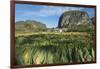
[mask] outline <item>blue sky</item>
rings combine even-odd
[[[90,8],[80,7],[76,7],[62,6],[52,6],[38,5],[23,4],[16,4],[15,7],[15,21],[20,21],[31,20],[35,20],[43,23],[46,24],[46,25],[48,28],[57,27],[59,19],[59,18],[63,12],[67,11],[74,10],[86,11],[88,13],[89,17],[93,17],[94,15],[94,8]]]

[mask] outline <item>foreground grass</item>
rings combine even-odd
[[[27,33],[16,33],[15,35],[16,37],[21,36],[25,36],[34,35],[38,35],[43,34],[45,35],[48,34],[46,35],[51,34],[54,35],[52,34],[61,35],[89,35],[85,32],[37,32],[29,33],[31,32]]]
[[[45,33],[47,32],[44,32],[40,33],[32,33],[22,34],[18,34],[14,37],[16,37],[16,64],[22,65],[39,64],[57,64],[66,63],[83,62],[87,62],[94,61],[95,54],[94,53],[94,44],[92,38],[93,37],[89,34],[85,32],[82,33],[78,32],[73,32],[63,33],[65,32],[59,33],[51,32]]]

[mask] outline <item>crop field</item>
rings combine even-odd
[[[74,63],[89,62],[94,61],[95,57],[94,49],[94,45],[93,41],[94,42],[92,38],[92,35],[88,33],[75,32],[63,33],[64,32],[60,33],[48,33],[42,32],[44,33],[30,33],[25,35],[23,34],[18,34],[15,36],[16,46],[15,45],[16,49],[15,48],[16,52],[16,64],[18,65],[22,65],[39,64],[57,64],[70,63]]]

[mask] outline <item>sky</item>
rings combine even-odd
[[[34,20],[44,23],[42,24],[47,24],[45,25],[49,28],[57,27],[59,19],[59,18],[63,12],[64,13],[66,11],[76,10],[85,11],[88,13],[89,17],[93,17],[94,15],[94,8],[79,7],[75,7],[65,6],[51,6],[41,5],[37,5],[23,4],[15,4],[15,22],[18,21],[33,20]]]

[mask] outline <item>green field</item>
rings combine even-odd
[[[41,32],[43,33],[39,32],[41,33],[31,33],[23,34],[25,33],[17,34],[15,35],[16,45],[16,64],[18,65],[22,65],[39,64],[59,64],[66,63],[87,62],[94,61],[95,56],[94,51],[94,44],[92,39],[92,35],[88,33],[84,32],[70,32],[66,33],[62,32],[63,33],[55,32],[57,33],[51,32]]]

